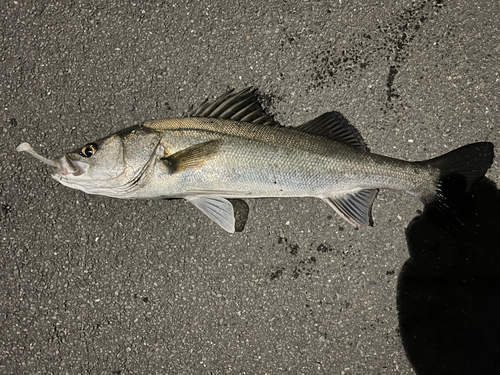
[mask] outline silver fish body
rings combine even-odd
[[[143,177],[149,182],[122,198],[185,197],[191,195],[209,194],[232,198],[285,197],[315,197],[324,198],[355,192],[361,189],[385,188],[403,190],[421,194],[433,194],[439,173],[438,168],[420,163],[413,163],[369,153],[323,137],[301,132],[293,128],[264,126],[225,120],[205,118],[180,118],[148,122],[132,130],[138,137],[141,132],[158,131],[160,155],[164,152],[172,154],[196,145],[211,141],[220,141],[220,146],[215,155],[204,161],[199,167],[185,170],[181,173],[169,173],[168,163],[154,163],[149,171],[150,175]]]
[[[451,173],[464,175],[469,188],[471,182],[484,174],[493,161],[493,146],[489,143],[479,143],[467,146],[435,159],[419,162],[409,162],[368,152],[360,136],[338,112],[330,112],[296,128],[279,126],[263,113],[251,91],[245,90],[236,94],[227,93],[212,103],[206,103],[191,117],[156,120],[125,129],[54,160],[59,170],[52,176],[64,185],[89,193],[119,198],[185,198],[229,232],[234,232],[234,216],[232,206],[226,198],[291,197],[320,197],[354,226],[371,225],[371,206],[379,188],[402,190],[412,193],[425,203],[445,198],[439,184],[443,177]]]

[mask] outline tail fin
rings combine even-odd
[[[464,177],[467,185],[466,190],[468,191],[473,182],[485,174],[493,162],[494,154],[494,147],[492,143],[488,142],[478,142],[461,147],[450,152],[433,159],[428,160],[428,163],[438,168],[441,172],[441,179],[451,175],[460,175]]]
[[[465,215],[471,206],[466,202],[470,199],[467,194],[473,182],[482,177],[487,171],[493,162],[494,156],[494,147],[492,143],[486,142],[478,142],[461,147],[448,153],[427,161],[431,165],[436,167],[440,170],[440,174],[435,197],[421,200],[427,205],[433,205],[442,213],[446,216],[451,216],[452,221],[457,221],[463,226],[462,217]]]

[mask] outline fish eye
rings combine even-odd
[[[90,157],[95,153],[97,149],[97,145],[93,143],[91,144],[85,145],[80,152],[80,155],[84,157]]]

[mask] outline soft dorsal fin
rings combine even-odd
[[[340,112],[328,112],[295,128],[297,130],[311,134],[322,136],[348,145],[357,148],[367,151],[367,147],[360,134],[348,121]]]
[[[204,117],[225,119],[243,122],[248,122],[258,124],[275,126],[278,125],[271,116],[265,113],[255,95],[255,91],[251,86],[241,91],[233,94],[234,89],[227,92],[212,102],[205,101],[198,109],[189,114],[189,117]]]

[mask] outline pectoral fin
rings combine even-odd
[[[235,218],[232,204],[226,199],[221,197],[205,196],[189,196],[191,197],[186,197],[186,199],[229,233],[235,233]]]
[[[197,144],[167,156],[161,159],[167,164],[172,174],[175,173],[190,169],[195,169],[200,167],[208,160],[214,157],[220,149],[221,144],[221,140],[212,140]]]
[[[372,223],[371,211],[372,205],[378,191],[377,189],[364,189],[357,192],[344,195],[340,197],[329,197],[322,199],[327,203],[340,215],[347,221],[355,227],[364,226],[371,226],[373,222]]]

